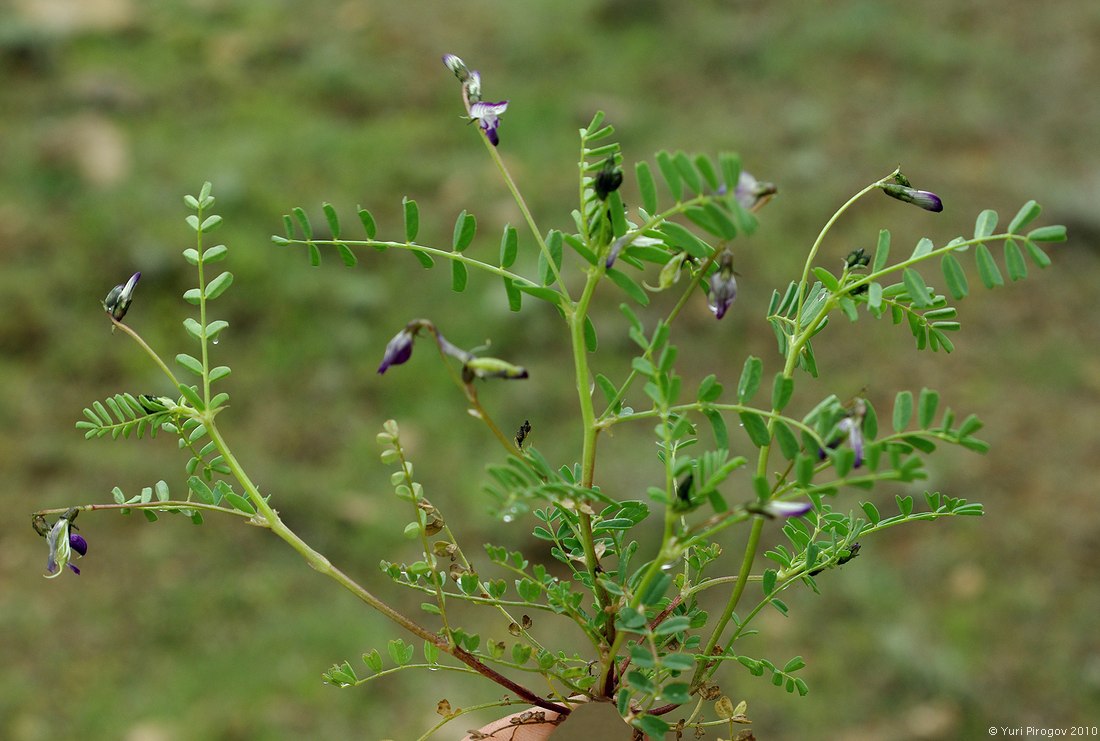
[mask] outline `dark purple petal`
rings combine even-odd
[[[78,575],[81,573],[80,570],[75,564],[69,563],[67,568],[71,569],[74,574]]]
[[[484,119],[480,122],[480,126],[489,140],[494,146],[498,146],[499,142],[499,137],[497,133],[497,129],[499,124],[499,119],[494,119],[491,121]]]
[[[71,549],[81,556],[86,555],[88,547],[86,539],[82,535],[75,533],[70,533],[69,540]]]
[[[402,364],[410,359],[413,347],[413,333],[406,328],[400,332],[389,341],[385,350],[383,359],[376,373],[382,374],[392,366]]]

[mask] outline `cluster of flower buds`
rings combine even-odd
[[[845,268],[849,270],[858,270],[867,267],[870,263],[870,257],[862,247],[849,252],[844,261]]]
[[[419,319],[411,322],[388,342],[380,365],[377,371],[381,375],[392,366],[406,363],[411,356],[415,337],[422,331],[426,331],[433,336],[441,352],[445,355],[456,358],[463,363],[463,381],[468,384],[477,379],[499,378],[510,379],[520,379],[529,377],[526,369],[496,358],[486,357],[479,357],[450,343],[436,328],[431,321]]]
[[[499,116],[505,112],[508,104],[507,100],[495,103],[482,101],[480,74],[475,70],[469,70],[463,61],[454,54],[446,54],[441,58],[446,67],[451,70],[462,85],[463,101],[470,121],[476,121],[489,141],[496,147],[500,141],[497,132],[499,124]]]

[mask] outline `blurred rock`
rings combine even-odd
[[[88,32],[113,32],[127,29],[136,24],[135,4],[130,0],[15,0],[16,13],[25,21],[43,30],[60,35],[70,35]]]
[[[99,114],[84,113],[65,119],[46,132],[40,144],[41,156],[45,163],[64,169],[73,168],[81,178],[92,186],[104,188],[116,185],[128,175],[131,169],[130,147],[121,128],[107,117]]]

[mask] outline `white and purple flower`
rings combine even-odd
[[[718,270],[711,275],[709,282],[710,291],[708,297],[708,304],[717,319],[722,319],[737,296],[737,285],[732,265],[732,254],[728,249],[723,251],[718,262]]]
[[[443,55],[442,60],[445,66],[452,71],[462,84],[463,101],[470,121],[476,121],[490,143],[496,147],[499,143],[498,129],[500,116],[507,109],[508,101],[492,102],[481,101],[481,82],[479,73],[475,70],[469,70],[463,61],[455,55],[450,53]]]

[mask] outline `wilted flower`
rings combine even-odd
[[[129,308],[137,282],[141,276],[141,272],[135,272],[125,284],[116,285],[105,298],[102,303],[104,310],[112,316],[115,321],[121,321]]]
[[[730,306],[736,298],[737,286],[732,265],[732,253],[727,249],[721,255],[718,262],[718,270],[711,275],[709,283],[710,289],[707,303],[717,319],[722,319]]]
[[[509,101],[502,101],[497,103],[479,102],[470,104],[469,113],[472,120],[476,120],[490,142],[496,147],[499,143],[497,129],[499,125],[499,116],[504,113]]]
[[[885,194],[896,199],[919,206],[923,209],[934,212],[940,212],[944,209],[941,199],[934,193],[917,189],[896,183],[887,183],[880,186]]]
[[[62,567],[66,566],[76,574],[80,574],[80,569],[71,562],[74,551],[80,558],[87,553],[87,540],[82,536],[70,530],[76,528],[72,523],[78,510],[72,509],[57,520],[45,535],[49,550],[49,554],[46,569],[48,578],[54,578],[61,573]],[[35,529],[39,531],[39,525],[36,520]]]

